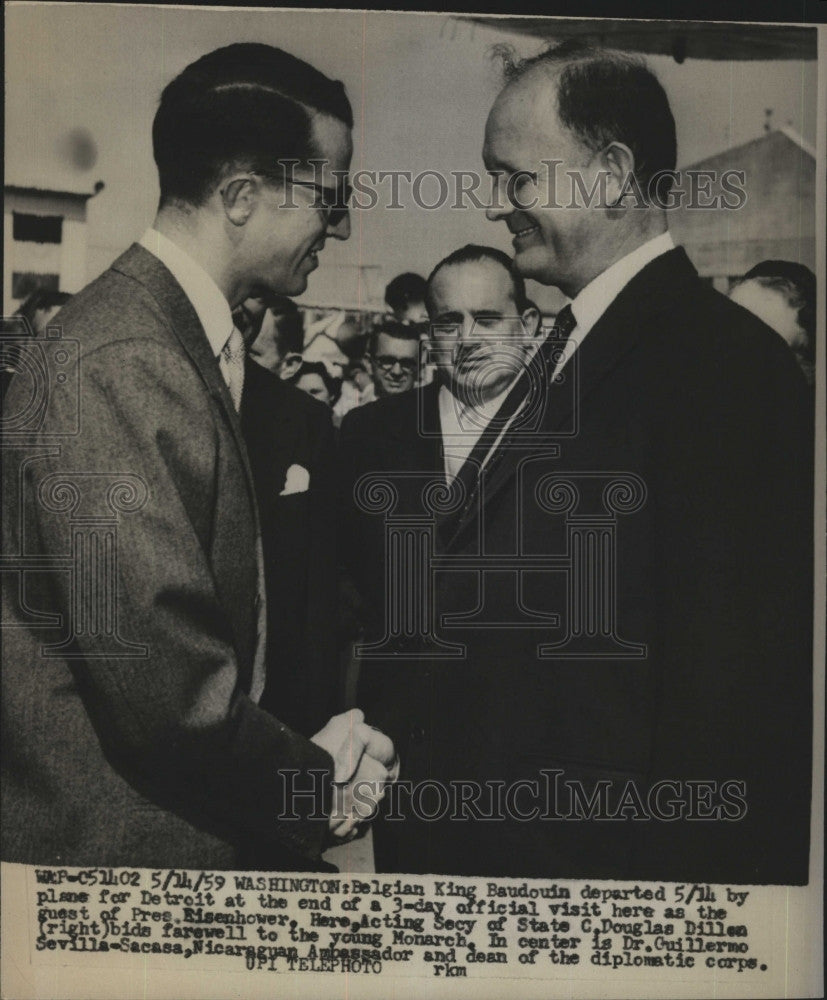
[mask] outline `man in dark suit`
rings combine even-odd
[[[518,66],[494,104],[486,128],[484,160],[497,180],[489,219],[504,219],[513,235],[518,273],[558,287],[573,300],[558,318],[558,347],[540,353],[546,393],[528,393],[522,421],[514,399],[504,413],[504,431],[473,469],[461,471],[457,513],[437,516],[437,557],[424,646],[438,654],[437,641],[462,647],[419,666],[405,658],[405,636],[388,629],[399,665],[376,663],[375,689],[401,739],[402,776],[431,782],[425,794],[384,823],[398,844],[399,867],[463,873],[797,884],[807,881],[811,737],[812,435],[803,380],[780,337],[703,283],[682,249],[672,246],[663,205],[675,159],[675,128],[663,89],[645,67],[628,57],[566,46]],[[381,506],[362,483],[363,517]],[[475,798],[473,784],[487,777],[500,785]],[[491,821],[496,795],[505,800],[502,821]],[[440,810],[444,787],[460,808]]]
[[[309,740],[263,709],[265,626],[263,564],[256,499],[238,416],[245,378],[243,341],[230,310],[256,291],[296,295],[303,291],[327,237],[348,238],[349,222],[331,178],[345,176],[351,156],[351,111],[343,87],[289,54],[266,45],[244,44],[216,50],[186,68],[164,91],[152,128],[162,196],[154,226],[59,315],[66,345],[52,353],[58,373],[35,420],[26,404],[32,382],[16,376],[5,407],[4,533],[3,746],[3,859],[26,863],[206,868],[279,867],[287,856],[313,868],[330,837],[347,837],[355,826],[349,801],[353,780],[386,778],[393,749],[384,737],[364,725],[358,712],[334,717]],[[309,169],[310,156],[325,162],[321,173]]]
[[[309,735],[318,731],[339,705],[341,686],[337,663],[337,567],[334,492],[335,452],[330,408],[263,368],[248,356],[241,419],[261,519],[267,599],[267,679],[260,704],[297,732]]]

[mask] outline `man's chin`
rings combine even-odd
[[[301,295],[308,287],[308,273],[304,273],[300,270],[293,270],[293,271],[281,274],[273,278],[269,285],[269,292],[272,294],[291,297]]]
[[[544,247],[538,246],[531,246],[515,252],[514,261],[514,268],[523,278],[532,279],[544,284],[554,284],[550,274],[554,268]]]

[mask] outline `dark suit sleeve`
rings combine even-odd
[[[656,537],[663,574],[659,580],[662,667],[653,744],[653,776],[665,780],[686,781],[732,782],[729,808],[712,819],[708,803],[721,800],[700,788],[692,821],[644,823],[636,867],[643,877],[662,878],[664,870],[688,872],[705,881],[753,883],[807,881],[812,722],[812,417],[804,383],[787,349],[760,324],[744,319],[740,336],[715,356],[709,355],[705,380],[694,383],[685,423],[668,428],[676,454],[656,493]],[[716,319],[732,330],[739,318],[724,310]]]
[[[216,532],[235,533],[233,523],[210,523],[219,483],[241,470],[236,458],[225,453],[216,426],[217,415],[197,375],[181,356],[156,341],[136,339],[102,347],[81,359],[83,431],[28,469],[30,490],[47,474],[110,470],[140,477],[149,494],[143,507],[120,517],[117,550],[118,628],[124,639],[146,645],[146,656],[131,660],[105,654],[97,638],[79,635],[71,664],[79,691],[106,754],[113,766],[148,799],[233,843],[251,837],[286,845],[307,857],[318,857],[326,834],[332,760],[327,753],[290,730],[251,701],[240,679],[232,628],[206,553]],[[46,552],[61,552],[66,548],[66,517],[51,517],[42,504],[32,503],[26,513]],[[300,786],[315,769],[319,795],[291,803],[291,788]],[[73,598],[68,574],[59,574],[57,605],[68,609]],[[61,412],[61,396],[55,395],[51,426],[61,426],[71,414]],[[246,500],[240,487],[238,507],[246,518]],[[238,560],[253,560],[252,552],[241,550]]]
[[[368,408],[356,408],[345,415],[339,430],[336,468],[337,472],[336,495],[340,542],[339,557],[349,579],[362,589],[364,583],[361,579],[365,561],[360,555],[362,533],[362,523],[353,493],[357,481],[368,469],[367,455],[375,460]]]
[[[336,472],[335,434],[329,408],[310,399],[307,418],[310,445],[310,476],[311,486],[309,532],[307,659],[316,693],[314,709],[318,715],[315,724],[319,729],[330,716],[341,710],[342,683],[339,673],[338,594],[339,580],[338,539],[335,492]]]

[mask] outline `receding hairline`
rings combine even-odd
[[[441,262],[436,266],[431,274],[426,287],[425,302],[427,308],[433,304],[432,288],[434,283],[443,272],[451,268],[458,268],[482,265],[490,265],[505,274],[509,281],[509,296],[512,302],[517,306],[517,283],[519,279],[510,268],[506,268],[502,262],[487,254],[472,259]]]

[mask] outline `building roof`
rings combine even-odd
[[[690,171],[702,171],[708,178],[701,201],[708,205],[713,198],[724,196],[731,205],[735,199],[720,180],[729,173],[746,197],[735,208],[689,209],[684,206],[669,213],[669,225],[677,241],[683,243],[701,275],[740,275],[762,259],[783,259],[802,263],[813,269],[815,261],[815,159],[813,150],[794,130],[785,127],[764,134],[748,142],[681,168],[681,190],[690,188]]]
[[[790,145],[803,153],[815,163],[815,150],[801,135],[789,126],[772,130],[744,143],[684,166],[680,169],[706,169],[723,168],[751,163],[758,165],[763,161],[768,163]]]

